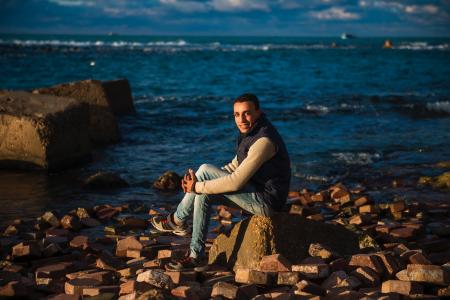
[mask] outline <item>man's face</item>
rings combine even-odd
[[[244,134],[250,131],[254,126],[261,114],[261,111],[256,109],[253,102],[248,101],[246,102],[236,102],[234,105],[234,116],[236,124],[240,132]]]

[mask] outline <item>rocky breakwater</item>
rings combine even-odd
[[[448,205],[399,202],[376,204],[361,190],[350,190],[341,184],[319,192],[292,192],[285,212],[271,218],[248,216],[242,211],[220,206],[216,207],[212,227],[207,240],[207,247],[210,263],[207,271],[167,271],[164,266],[172,259],[182,257],[189,246],[189,238],[158,234],[150,229],[149,217],[169,213],[176,206],[148,207],[143,203],[135,202],[119,206],[103,205],[90,208],[78,208],[61,217],[51,211],[34,220],[14,220],[0,235],[0,296],[55,299],[321,299],[438,299],[450,296],[449,260],[450,256],[450,230]],[[235,256],[248,259],[251,263],[238,259],[234,265],[227,265],[227,260],[220,261],[220,256],[227,257],[227,251],[217,251],[229,248],[235,250]],[[246,256],[239,253],[248,247]],[[236,238],[241,229],[242,239]]]
[[[40,168],[52,170],[64,168],[89,158],[91,147],[88,124],[89,114],[87,105],[66,97],[47,96],[21,92],[0,91],[0,167],[13,168]]]
[[[120,140],[120,133],[116,118],[117,115],[126,114],[135,112],[129,82],[125,79],[120,79],[111,81],[87,80],[61,84],[50,87],[40,88],[32,91],[36,94],[47,94],[73,98],[80,102],[88,104],[89,108],[90,122],[89,120],[90,135],[91,139],[94,144],[104,144],[115,143]]]

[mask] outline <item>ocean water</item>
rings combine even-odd
[[[95,150],[92,163],[58,173],[0,171],[0,218],[3,222],[19,216],[34,217],[49,209],[66,210],[78,206],[139,200],[151,204],[176,203],[182,194],[161,193],[151,189],[151,182],[168,169],[182,174],[188,168],[196,168],[203,163],[222,165],[233,159],[237,132],[232,115],[232,99],[245,92],[255,93],[260,99],[262,108],[284,137],[291,157],[293,173],[292,189],[319,189],[341,181],[350,186],[365,186],[372,196],[382,202],[399,196],[412,200],[449,200],[449,192],[435,192],[415,186],[418,176],[439,174],[446,170],[432,167],[436,162],[450,160],[450,39],[426,38],[392,38],[394,49],[382,49],[384,38],[361,38],[346,40],[335,38],[123,36],[4,35],[0,35],[0,89],[29,89],[91,78],[103,80],[127,77],[131,85],[137,114],[121,117],[119,123],[123,138],[118,144]],[[82,179],[99,170],[115,171],[130,183],[130,188],[104,192],[85,191],[81,187]],[[391,187],[393,179],[399,183],[396,188]]]

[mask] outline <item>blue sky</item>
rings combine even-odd
[[[336,36],[343,32],[350,32],[360,36],[450,36],[450,0],[428,1],[399,0],[395,1],[361,0],[352,1],[338,0],[178,0],[16,0],[0,0],[0,33],[31,33],[104,34],[110,32],[134,35],[148,34],[153,35],[272,35],[295,36]]]

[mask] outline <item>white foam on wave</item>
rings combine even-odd
[[[332,156],[339,161],[342,161],[349,165],[366,165],[371,164],[376,160],[380,159],[381,158],[381,154],[377,153],[373,153],[361,152],[357,153],[345,152],[339,152],[337,153],[333,153]]]
[[[330,112],[332,110],[329,107],[321,105],[317,105],[307,104],[305,107],[306,110],[309,111],[318,113],[322,114],[326,114]]]
[[[397,46],[392,47],[395,49],[406,50],[414,50],[418,51],[423,50],[449,50],[449,44],[443,44],[431,45],[426,42],[412,42],[408,43],[403,43]]]
[[[427,109],[431,111],[437,112],[441,112],[450,113],[450,101],[437,101],[439,102],[427,103],[426,105]]]

